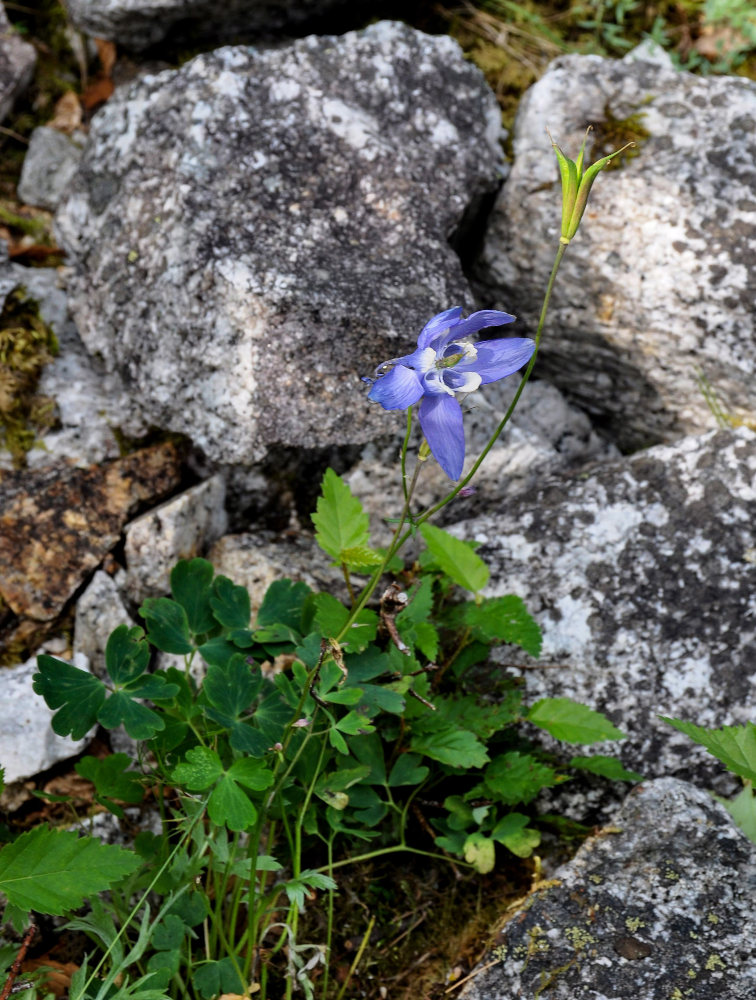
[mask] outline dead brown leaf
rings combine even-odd
[[[72,962],[61,963],[48,957],[40,957],[23,962],[23,972],[31,972],[37,969],[51,970],[46,974],[45,987],[57,997],[66,997],[70,987],[72,976],[80,966]]]
[[[78,97],[74,91],[67,91],[56,103],[53,117],[47,124],[51,127],[67,134],[71,134],[82,126],[82,108]]]
[[[102,39],[95,39],[95,42],[101,67],[101,75],[108,78],[112,75],[112,71],[116,60],[116,47],[113,42]]]
[[[106,101],[112,95],[114,88],[113,81],[108,77],[98,77],[89,84],[81,96],[82,103],[87,111],[91,111],[98,106]]]

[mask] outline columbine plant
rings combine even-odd
[[[525,705],[517,683],[488,665],[481,685],[480,669],[494,644],[512,643],[536,658],[541,652],[541,632],[517,596],[483,597],[490,571],[471,545],[426,522],[470,481],[509,419],[534,365],[557,267],[579,223],[590,184],[610,156],[583,173],[583,149],[574,165],[558,151],[563,183],[563,231],[534,339],[468,340],[482,330],[513,321],[508,313],[483,310],[463,319],[459,307],[438,314],[421,331],[415,351],[380,366],[368,395],[387,409],[407,409],[407,428],[401,456],[404,504],[387,549],[372,546],[367,515],[344,481],[328,469],[313,520],[318,544],[341,567],[350,595],[349,605],[287,578],[273,582],[252,622],[249,594],[200,558],[178,563],[171,575],[171,598],[148,599],[139,610],[145,627],[118,627],[107,642],[105,680],[44,654],[33,684],[53,710],[55,733],[81,738],[95,725],[124,729],[140,746],[139,757],[84,758],[77,766],[101,807],[119,815],[148,795],[160,814],[159,830],[136,837],[136,857],[70,834],[28,832],[0,851],[0,884],[17,927],[30,909],[63,914],[81,905],[82,897],[109,887],[109,898],[71,922],[98,947],[98,956],[74,975],[70,1000],[211,1000],[220,995],[341,1000],[370,938],[371,920],[344,982],[335,985],[328,963],[335,941],[338,878],[342,868],[402,852],[487,872],[506,855],[526,858],[538,847],[542,822],[528,807],[541,788],[559,784],[580,769],[620,780],[636,780],[614,757],[548,756],[518,731],[522,719],[569,743],[591,743],[623,736],[603,715],[562,697]],[[506,414],[463,479],[465,443],[460,397],[526,366],[525,374]],[[429,453],[456,484],[444,499],[423,512],[412,509],[415,483]],[[414,406],[425,438],[411,480],[405,475]],[[156,650],[183,658],[184,668],[150,669]],[[425,550],[404,564],[399,552],[410,537],[423,539]],[[307,916],[322,901],[325,915],[318,924]],[[370,579],[358,593],[351,577],[367,573]],[[423,818],[416,830],[409,821],[413,813]]]

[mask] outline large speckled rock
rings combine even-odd
[[[32,132],[17,189],[18,197],[26,203],[54,211],[67,192],[81,156],[84,140],[84,133],[78,132],[70,136],[54,128],[41,125]]]
[[[756,516],[756,433],[743,429],[684,438],[674,446],[658,446],[625,460],[603,464],[586,476],[552,476],[517,498],[453,528],[455,534],[482,542],[478,552],[493,568],[488,594],[518,593],[540,622],[544,634],[543,664],[523,671],[528,698],[568,696],[606,712],[629,738],[616,746],[628,766],[650,777],[668,774],[693,778],[711,757],[657,718],[661,715],[679,716],[707,726],[745,722],[753,717],[753,692],[756,681],[756,551],[753,527]],[[514,654],[504,649],[503,655],[508,662]]]
[[[86,347],[123,375],[137,405],[153,424],[187,433],[215,462],[240,463],[261,460],[274,445],[317,446],[363,442],[387,430],[387,414],[367,402],[358,377],[406,346],[433,313],[454,304],[472,306],[469,289],[449,240],[457,234],[468,209],[496,186],[500,175],[499,110],[479,71],[464,61],[457,44],[447,37],[431,37],[399,24],[383,22],[341,37],[308,37],[287,47],[260,52],[236,46],[201,55],[177,70],[146,77],[112,99],[93,121],[89,143],[70,196],[57,215],[57,230],[73,266],[70,284],[72,309]]]
[[[284,30],[295,31],[305,24],[338,12],[356,21],[367,18],[380,4],[366,0],[229,0],[221,6],[209,0],[64,0],[71,21],[78,29],[94,37],[109,39],[128,49],[143,50],[166,39],[174,43],[192,41],[207,45],[209,41],[231,41]]]
[[[12,29],[2,4],[0,4],[0,123],[11,110],[17,97],[21,95],[31,81],[36,63],[36,53],[34,47],[18,36]]]
[[[703,373],[725,411],[752,420],[756,417],[756,313],[753,308],[756,273],[756,83],[739,77],[695,77],[643,61],[612,61],[593,56],[570,56],[557,59],[524,97],[516,123],[513,167],[490,222],[480,273],[492,303],[500,302],[534,329],[559,236],[561,201],[557,169],[545,126],[568,155],[575,156],[587,123],[596,127],[587,149],[595,156],[605,151],[607,119],[616,136],[630,136],[611,121],[633,115],[649,136],[640,141],[636,156],[614,171],[603,171],[594,185],[580,231],[567,250],[558,278],[543,344],[541,369],[580,406],[606,421],[616,442],[630,449],[717,426],[699,381]]]
[[[542,997],[557,1000],[749,1000],[756,994],[756,955],[752,946],[756,927],[752,897],[756,889],[756,848],[733,825],[724,809],[704,791],[669,777],[642,785],[629,796],[608,830],[586,842],[573,860],[556,871],[554,879],[533,893],[523,908],[514,911],[478,975],[459,994],[460,1000],[509,1000]]]

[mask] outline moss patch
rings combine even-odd
[[[15,468],[23,468],[26,464],[26,455],[35,443],[37,436],[56,424],[55,401],[38,393],[38,386],[43,367],[57,354],[58,344],[52,329],[42,320],[37,303],[28,297],[23,287],[17,287],[7,297],[0,316],[0,446],[10,452]]]

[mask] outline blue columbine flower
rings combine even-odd
[[[515,372],[529,361],[535,348],[534,340],[520,338],[500,339],[471,343],[463,339],[482,329],[512,322],[516,317],[504,312],[488,310],[476,312],[465,319],[461,318],[462,309],[458,307],[439,313],[429,321],[419,335],[417,348],[412,354],[388,361],[377,369],[368,398],[379,403],[387,410],[404,409],[420,401],[419,418],[422,430],[431,452],[447,475],[454,481],[460,478],[464,462],[465,446],[462,410],[456,397],[475,391],[482,385],[496,381]]]

